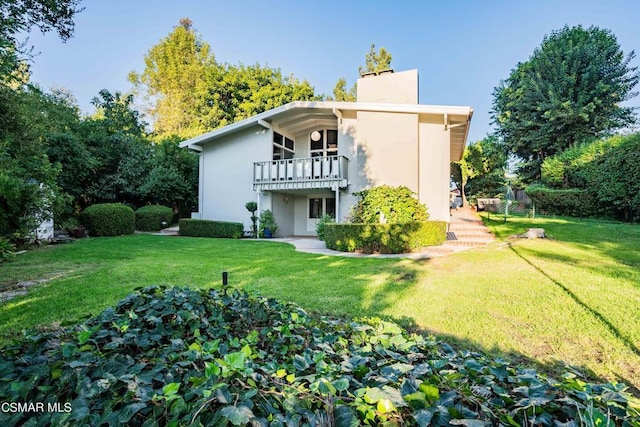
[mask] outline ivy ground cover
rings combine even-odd
[[[492,216],[490,225],[502,240],[489,247],[425,261],[365,258],[346,258],[297,253],[287,244],[259,241],[191,238],[144,235],[79,240],[72,244],[49,247],[23,254],[0,267],[0,288],[11,287],[22,281],[47,278],[51,280],[31,288],[28,294],[0,304],[0,339],[5,343],[25,328],[51,328],[97,314],[121,300],[138,287],[160,284],[206,288],[219,287],[222,271],[229,271],[232,285],[298,304],[309,312],[354,316],[382,316],[434,335],[460,349],[481,351],[561,376],[567,363],[593,381],[618,381],[640,389],[640,251],[640,227],[624,224],[556,218],[529,219],[512,217],[506,223]],[[510,235],[524,233],[528,227],[543,227],[553,239],[540,240],[506,239]]]
[[[555,380],[529,369],[517,368],[502,360],[467,351],[455,351],[451,346],[420,335],[408,334],[395,324],[372,318],[356,321],[331,317],[311,316],[297,306],[227,288],[207,291],[152,286],[135,293],[81,325],[43,333],[28,333],[19,341],[3,349],[0,359],[0,401],[59,405],[62,411],[1,411],[2,425],[155,425],[352,426],[367,425],[472,426],[640,425],[640,401],[627,393],[624,386],[613,384],[589,385],[570,372]]]

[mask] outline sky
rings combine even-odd
[[[419,100],[421,104],[471,106],[474,110],[468,142],[480,140],[493,131],[491,113],[493,91],[518,63],[526,61],[546,35],[567,25],[597,26],[611,30],[625,53],[640,50],[640,0],[567,0],[505,1],[497,0],[415,1],[341,0],[306,1],[294,0],[253,1],[247,0],[85,0],[81,4],[85,9],[76,16],[74,37],[64,44],[55,33],[42,34],[33,31],[28,40],[38,53],[31,65],[33,81],[45,89],[64,88],[73,93],[83,113],[93,112],[90,102],[103,89],[126,92],[132,89],[127,77],[130,71],[143,72],[145,53],[178,26],[180,18],[189,17],[204,41],[209,43],[218,63],[267,65],[310,82],[318,94],[331,94],[337,78],[346,77],[349,87],[353,84],[371,44],[387,49],[393,55],[392,66],[397,72],[416,68],[419,73]],[[640,98],[635,98],[626,105],[640,107]],[[631,64],[639,67],[640,60],[636,57]]]

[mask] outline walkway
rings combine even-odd
[[[494,241],[494,237],[484,225],[476,213],[469,208],[461,208],[452,211],[451,220],[446,240],[442,245],[429,247],[420,252],[400,254],[367,254],[343,252],[327,249],[324,242],[314,237],[288,237],[267,239],[270,241],[288,243],[294,246],[297,251],[323,255],[351,257],[392,258],[427,259],[466,250],[474,247],[485,246]],[[168,236],[178,235],[178,226],[162,230],[156,234]]]

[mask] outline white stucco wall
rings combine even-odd
[[[294,235],[294,216],[295,196],[288,193],[271,193],[271,199],[272,211],[276,222],[278,226],[278,230],[276,232],[276,236],[290,236]]]
[[[272,158],[271,132],[258,125],[251,128],[203,145],[201,176],[201,195],[200,206],[203,219],[225,221],[242,222],[247,230],[251,227],[250,214],[244,206],[249,201],[256,200],[256,194],[253,190],[253,162],[266,161]],[[262,199],[261,209],[267,209],[270,201]]]
[[[418,187],[418,114],[385,113],[373,112],[357,112],[357,127],[358,158],[357,167],[360,171],[360,181],[356,185],[361,186],[375,186],[384,184],[392,186],[406,186],[417,193]]]
[[[376,76],[368,76],[357,80],[357,102],[385,103],[406,104],[418,104],[418,86],[418,71],[414,69],[401,72],[383,74]]]
[[[450,142],[449,131],[444,131],[444,125],[440,123],[420,123],[420,153],[419,157],[420,167],[419,199],[428,207],[430,219],[450,222],[449,201],[450,171]]]

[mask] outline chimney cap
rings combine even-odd
[[[385,70],[375,71],[369,71],[361,73],[360,76],[363,78],[381,75],[394,73],[394,69],[383,69]]]

